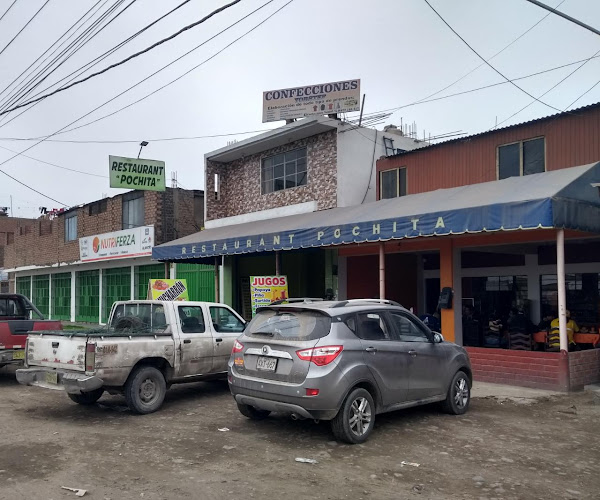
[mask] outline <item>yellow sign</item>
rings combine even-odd
[[[252,314],[254,317],[257,307],[268,305],[272,302],[289,298],[287,276],[252,276],[250,279]]]
[[[185,279],[151,279],[149,282],[149,286],[148,299],[166,301],[185,301],[189,300],[187,285]]]

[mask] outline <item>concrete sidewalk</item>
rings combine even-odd
[[[541,398],[564,395],[565,393],[554,391],[499,384],[474,381],[471,393],[472,398],[480,398],[493,397],[502,400],[510,400],[516,403],[525,404],[530,404]]]

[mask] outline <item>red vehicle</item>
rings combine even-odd
[[[37,308],[24,296],[19,294],[0,294],[0,368],[9,364],[20,364],[24,361],[26,340],[29,332],[37,331],[62,330],[62,325],[60,321],[46,320]]]

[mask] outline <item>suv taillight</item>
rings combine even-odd
[[[332,346],[326,346],[300,350],[296,351],[297,356],[301,359],[307,361],[312,362],[318,366],[324,366],[332,362],[343,350],[343,346],[339,345]]]
[[[95,356],[96,344],[92,343],[86,343],[85,366],[85,371],[93,371],[95,367]]]
[[[237,340],[235,340],[232,350],[232,353],[237,353],[242,351],[244,347],[242,343],[241,343]]]

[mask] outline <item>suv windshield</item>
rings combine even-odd
[[[269,337],[278,340],[303,341],[318,339],[328,335],[331,325],[331,318],[318,312],[303,310],[281,310],[265,309],[259,311],[249,324],[244,333],[248,336],[254,336]]]
[[[108,326],[108,333],[120,333],[124,332],[131,333],[139,332],[141,333],[148,332],[157,333],[166,332],[167,328],[166,316],[162,305],[150,304],[143,304],[119,304],[115,309],[111,322]]]

